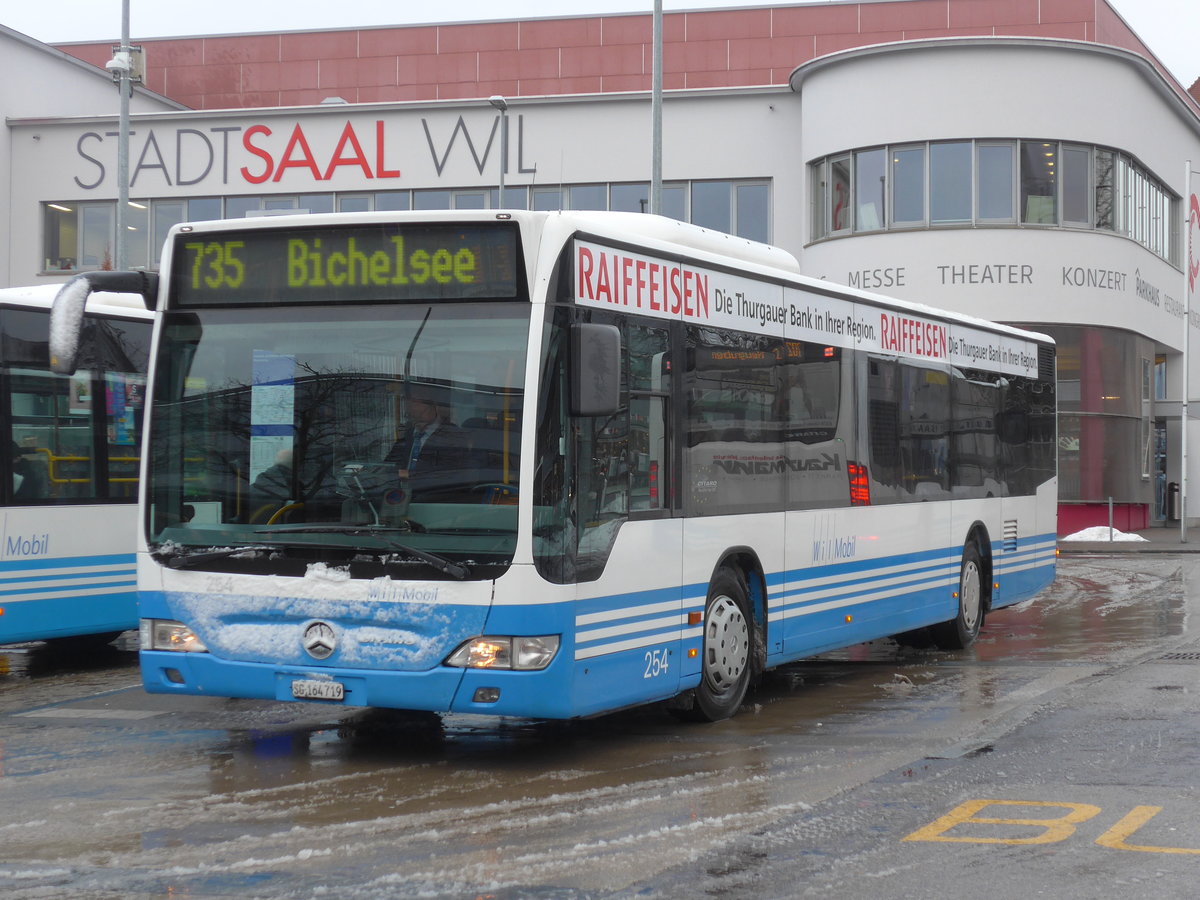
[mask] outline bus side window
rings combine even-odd
[[[628,329],[629,346],[630,438],[631,511],[659,510],[670,507],[671,459],[670,406],[671,372],[668,331],[664,328],[634,325]]]
[[[55,500],[70,498],[92,499],[98,497],[92,461],[95,419],[91,405],[93,372],[81,371],[70,377],[27,369],[11,368],[9,381],[13,417],[12,436],[15,472],[22,475],[22,485],[13,487],[16,502]]]
[[[140,459],[140,444],[145,388],[145,376],[139,374],[105,373],[105,398],[107,442],[108,496],[114,499],[136,499]]]

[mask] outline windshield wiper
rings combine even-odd
[[[283,542],[274,541],[266,543],[209,549],[189,549],[180,547],[176,549],[160,548],[150,553],[153,558],[169,568],[182,569],[199,567],[211,562],[236,556],[244,553],[252,554],[256,557],[262,554],[282,554],[286,555],[287,551],[334,550],[346,550],[344,545],[328,543],[300,542]]]
[[[189,568],[202,565],[209,562],[245,553],[259,554],[274,549],[257,543],[252,545],[217,548],[205,550],[191,550],[180,547],[176,548],[161,547],[151,552],[151,556],[157,561],[168,567],[175,569]]]
[[[330,525],[299,525],[255,530],[260,534],[331,534],[370,535],[379,539],[390,549],[407,554],[429,564],[437,570],[458,580],[463,580],[471,574],[468,567],[441,556],[400,542],[389,536],[388,532],[409,530],[390,526]]]

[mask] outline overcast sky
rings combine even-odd
[[[130,0],[131,35],[134,39],[165,36],[318,29],[341,27],[556,16],[565,13],[562,0],[509,0],[501,5],[494,0],[441,0],[435,3],[412,0],[287,0],[204,0],[200,3],[185,3],[174,0]],[[1200,0],[1109,0],[1125,20],[1186,88],[1200,76]],[[122,0],[6,0],[0,19],[2,24],[47,43],[119,39]],[[654,0],[577,0],[569,6],[569,14],[650,11]],[[731,0],[663,0],[664,11],[739,6]],[[749,0],[743,5],[793,5],[769,0]]]

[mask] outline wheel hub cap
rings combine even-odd
[[[704,674],[710,685],[717,690],[725,690],[734,686],[747,666],[749,649],[749,632],[746,620],[739,607],[730,597],[718,597],[710,606],[705,631],[705,657]]]

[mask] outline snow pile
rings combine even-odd
[[[1111,529],[1107,526],[1093,526],[1058,539],[1062,541],[1079,541],[1102,542],[1115,541],[1146,542],[1146,538],[1136,534],[1122,532],[1116,528]]]

